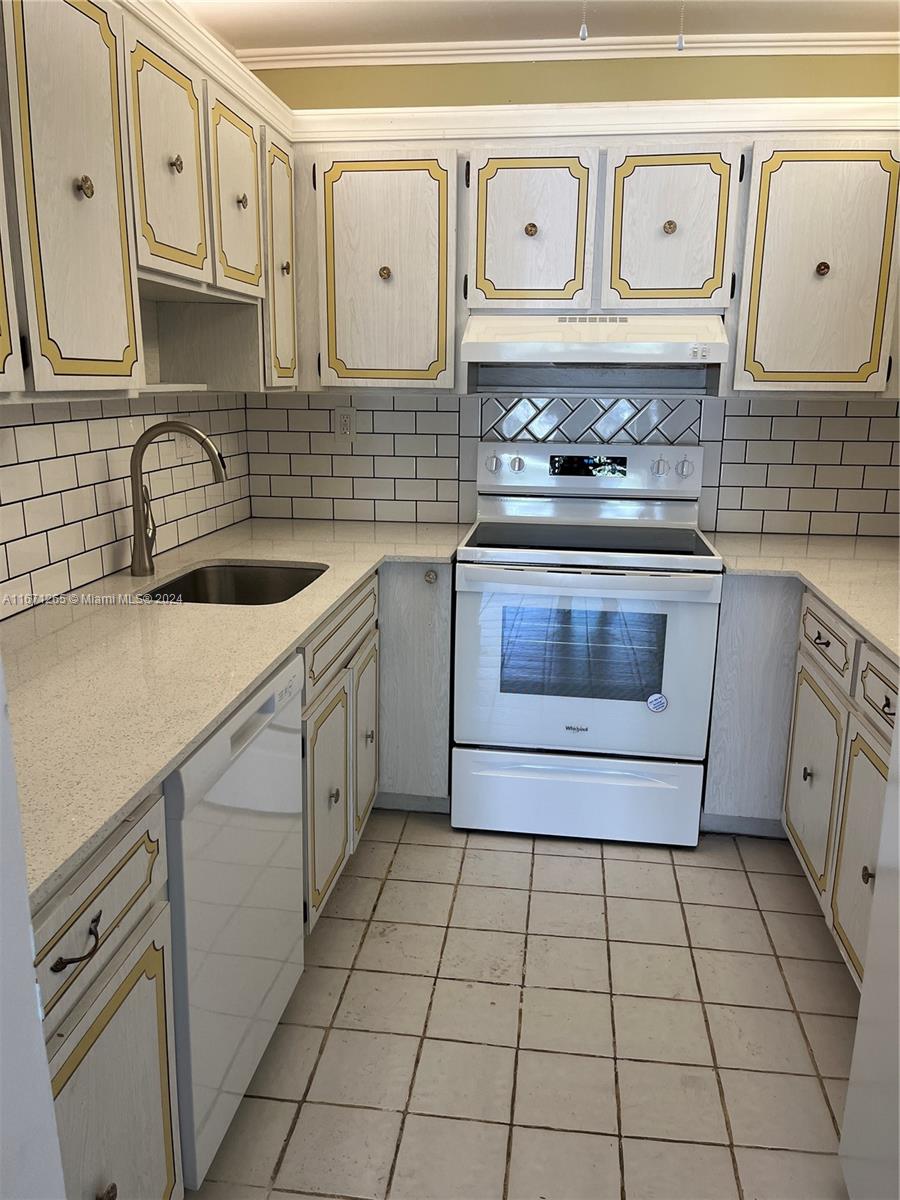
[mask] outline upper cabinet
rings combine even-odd
[[[734,145],[693,150],[641,147],[631,151],[610,149],[607,160],[604,214],[604,249],[601,300],[603,308],[707,308],[724,309],[731,296],[732,254],[740,154]]]
[[[206,154],[202,130],[202,76],[164,43],[148,36],[147,31],[130,20],[126,24],[128,85],[138,265],[204,282],[212,281],[206,182]]]
[[[5,200],[4,167],[0,158],[0,392],[20,390],[24,387],[21,351],[12,272],[11,249]]]
[[[474,155],[469,165],[471,236],[472,253],[468,274],[468,302],[471,307],[586,307],[591,303],[598,152],[584,151],[579,153],[524,157],[515,153]]]
[[[895,290],[897,209],[900,162],[890,141],[858,140],[829,148],[776,141],[755,142],[734,385],[736,389],[880,391],[885,385]]]
[[[264,165],[267,266],[267,298],[265,306],[266,345],[265,366],[267,387],[296,386],[298,377],[293,164],[292,150],[289,145],[267,130]]]
[[[226,92],[210,82],[207,89],[211,172],[211,189],[215,247],[214,275],[217,286],[256,296],[264,295],[260,170],[260,123]]]
[[[125,116],[121,15],[114,9],[89,0],[16,0],[3,6],[10,92],[14,163],[34,384],[37,390],[124,388],[143,382],[129,189],[126,185],[124,122]]]
[[[317,163],[321,345],[320,367],[322,383],[333,385],[413,387],[451,387],[453,382],[453,328],[451,311],[455,272],[455,152],[411,158],[323,159]]]

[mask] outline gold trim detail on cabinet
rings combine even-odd
[[[105,11],[90,0],[63,0],[63,2],[95,23],[108,53],[112,132],[123,281],[128,340],[119,359],[82,359],[66,357],[51,335],[44,285],[31,133],[31,121],[28,88],[28,73],[23,0],[12,0],[11,10],[15,45],[19,131],[23,164],[23,184],[40,351],[58,376],[131,376],[138,354],[125,195],[124,162],[121,129],[117,42]]]
[[[295,248],[293,218],[293,170],[289,155],[279,147],[269,144],[267,158],[267,179],[269,235],[270,277],[272,281],[270,287],[269,304],[272,362],[275,375],[280,378],[292,378],[296,370],[296,288],[291,282],[291,334],[292,356],[287,366],[279,361],[277,348],[277,311],[274,282],[279,268],[275,260],[274,225],[274,211],[272,189],[273,168],[276,161],[281,162],[286,170],[290,195],[290,269],[294,267]]]
[[[252,272],[230,265],[223,247],[219,243],[217,256],[224,276],[254,286],[258,285],[262,276],[260,215],[259,210],[259,160],[258,146],[252,126],[235,113],[220,100],[216,100],[211,112],[212,134],[211,140],[213,152],[215,185],[214,190],[216,209],[218,237],[221,243],[222,219],[222,192],[219,165],[218,140],[218,126],[223,119],[249,139],[252,147],[252,157],[254,173],[254,191],[256,215],[256,263]]]
[[[326,894],[345,857],[349,832],[348,804],[349,796],[347,765],[347,741],[349,734],[348,694],[345,682],[325,710],[316,720],[308,740],[308,754],[310,765],[310,832],[312,840],[311,869],[312,876],[311,891],[313,904],[317,908]],[[314,749],[319,730],[337,706],[342,706],[345,732],[345,752],[343,768],[343,796],[344,834],[341,852],[322,887],[317,887],[316,870],[315,783],[315,760]]]
[[[863,978],[863,967],[841,923],[837,903],[845,831],[854,764],[861,752],[887,783],[888,775],[887,766],[865,739],[861,733],[857,733],[851,741],[848,758],[847,773],[843,791],[843,801],[835,864],[834,878],[831,897],[831,905],[834,929],[860,978]]]
[[[731,166],[719,152],[712,153],[628,155],[615,169],[614,177],[611,243],[610,286],[622,299],[704,299],[712,297],[723,285],[731,171]],[[710,275],[699,287],[677,288],[653,287],[634,288],[622,275],[622,247],[625,181],[638,168],[705,164],[719,180],[714,256]]]
[[[875,711],[879,718],[887,723],[893,728],[895,723],[894,715],[889,713],[870,698],[866,686],[866,679],[870,673],[880,680],[886,690],[885,701],[889,698],[888,694],[892,693],[896,704],[898,695],[896,686],[885,677],[870,661],[863,670],[860,676],[863,698],[866,704]]]
[[[135,162],[138,179],[138,195],[141,231],[150,249],[156,257],[201,269],[207,258],[206,223],[201,148],[200,108],[191,80],[149,47],[138,41],[131,53],[131,73],[134,114]],[[159,241],[148,217],[143,157],[139,76],[145,65],[155,69],[184,91],[193,112],[195,141],[195,160],[197,168],[197,203],[200,239],[194,251]]]
[[[144,979],[155,985],[158,1047],[160,1075],[160,1094],[166,1163],[166,1187],[161,1200],[166,1200],[174,1192],[176,1180],[168,1053],[168,1040],[165,977],[165,960],[163,948],[152,942],[119,986],[52,1079],[52,1097],[56,1100],[92,1048],[136,986]]]
[[[776,151],[761,165],[749,298],[744,369],[756,381],[791,382],[864,382],[878,370],[881,357],[892,257],[900,178],[900,162],[887,150],[797,150],[793,151]],[[874,162],[879,164],[889,177],[888,182],[883,239],[869,356],[855,371],[793,371],[768,368],[758,359],[756,347],[769,197],[772,176],[787,162]]]
[[[132,846],[49,941],[42,946],[34,961],[36,967],[43,961],[78,920],[91,908],[98,897],[109,884],[128,864],[142,848],[147,854],[146,873],[143,882],[107,927],[97,941],[98,950],[122,922],[140,898],[150,887],[154,868],[159,852],[159,840],[151,838],[149,832],[145,831],[142,838]],[[54,993],[43,1002],[44,1017],[48,1015],[88,964],[89,959],[77,966]]]
[[[361,815],[356,810],[354,787],[355,830],[358,834],[365,824],[377,793],[377,785],[379,770],[379,744],[378,731],[376,728],[374,745],[375,759],[375,783]],[[369,652],[354,672],[354,713],[358,713],[359,688],[362,675],[366,667],[374,660],[376,676],[376,698],[378,693],[378,673],[379,669],[378,652],[378,644],[376,640],[372,646]],[[354,749],[354,774],[358,758],[355,747]]]
[[[801,625],[804,638],[812,648],[842,675],[845,675],[850,664],[847,642],[829,625],[810,609],[804,609]],[[806,620],[808,616],[819,626],[830,634],[841,647],[844,653],[844,663],[840,667],[823,652],[823,648],[810,637],[806,629]]]
[[[311,652],[308,673],[310,682],[314,685],[327,674],[345,651],[347,647],[359,633],[358,628],[341,646],[324,667],[320,671],[315,666],[315,655],[320,646],[314,646]],[[328,641],[330,637],[346,626],[350,619],[367,600],[371,599],[375,604],[373,611],[373,618],[377,610],[376,589],[369,584],[364,584],[360,591],[364,592],[359,600],[347,614],[340,626],[333,630],[327,632],[323,638],[323,643]]]
[[[435,159],[401,159],[372,161],[335,161],[323,174],[323,194],[327,315],[328,366],[341,378],[419,379],[426,380],[437,379],[447,366],[447,287],[449,272],[448,206],[449,186],[448,171]],[[349,367],[339,355],[337,347],[336,287],[333,198],[334,187],[342,175],[357,172],[390,172],[395,171],[424,171],[437,183],[438,229],[437,338],[434,358],[426,368],[385,368]]]
[[[584,286],[585,252],[587,237],[589,169],[578,157],[550,157],[531,158],[490,158],[478,169],[476,268],[476,286],[487,299],[572,299]],[[487,254],[488,184],[501,170],[520,170],[525,169],[565,170],[578,182],[576,238],[571,278],[560,288],[544,289],[499,288],[487,275],[486,258]],[[530,238],[530,227],[537,233],[537,227],[530,224],[524,229]]]
[[[791,821],[788,803],[789,788],[785,787],[785,823],[806,866],[810,876],[814,879],[819,893],[823,893],[833,839],[835,811],[841,780],[841,761],[843,745],[843,731],[839,711],[808,671],[805,666],[801,666],[796,682],[791,728],[795,728],[801,683],[805,682],[817,696],[834,720],[837,737],[837,746],[835,755],[834,778],[823,867],[821,875],[809,860],[803,841]],[[790,771],[793,761],[793,734],[788,753],[788,771]]]

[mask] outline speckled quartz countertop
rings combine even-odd
[[[49,604],[0,622],[0,644],[6,677],[31,904],[34,912],[139,802],[278,666],[325,616],[374,569],[385,560],[449,561],[465,530],[462,526],[269,520],[250,520],[157,556],[156,584],[208,560],[324,563],[329,569],[304,591],[284,603],[255,607],[113,603]],[[79,590],[78,597],[125,597],[144,590],[150,583],[121,572]]]

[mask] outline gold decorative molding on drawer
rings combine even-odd
[[[872,726],[890,743],[893,735],[898,704],[898,686],[897,669],[885,658],[872,649],[868,644],[863,644],[860,653],[855,694],[857,704]]]
[[[852,673],[856,658],[857,636],[850,628],[825,606],[819,604],[815,598],[808,594],[804,599],[801,615],[801,645],[849,695]]]
[[[318,635],[307,644],[305,655],[308,684],[307,703],[319,692],[331,673],[343,664],[343,660],[367,635],[369,625],[374,626],[377,616],[377,578],[373,576],[349,598]]]

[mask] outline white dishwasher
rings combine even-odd
[[[302,708],[304,663],[298,655],[276,673],[164,783],[173,938],[173,972],[176,1051],[184,1180],[186,1188],[199,1188],[302,972],[303,960]]]

